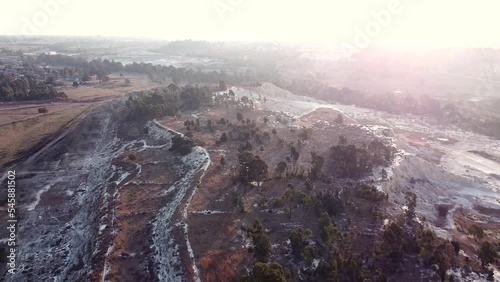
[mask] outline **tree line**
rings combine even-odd
[[[182,68],[178,68],[171,66],[155,65],[151,63],[137,62],[126,64],[112,60],[104,59],[95,59],[88,61],[81,57],[61,55],[52,55],[42,54],[37,57],[37,62],[53,65],[67,66],[76,67],[91,75],[108,74],[112,72],[122,72],[146,74],[148,78],[155,82],[161,83],[170,81],[179,85],[184,84],[207,83],[218,83],[221,81],[225,81],[233,83],[246,81],[252,78],[247,75],[232,75],[228,74],[222,70],[218,71],[205,71]]]
[[[0,101],[15,101],[30,100],[61,99],[68,98],[64,92],[59,92],[55,90],[54,85],[52,81],[43,81],[38,79],[33,76],[10,76],[0,73]]]

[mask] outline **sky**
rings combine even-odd
[[[219,41],[271,41],[275,42],[342,43],[358,47],[368,42],[375,45],[447,47],[500,47],[500,38],[496,29],[500,26],[500,0],[467,1],[463,0],[310,0],[151,0],[134,1],[102,0],[0,0],[3,13],[0,19],[0,35],[55,35],[136,37],[172,40],[181,40],[185,39]]]

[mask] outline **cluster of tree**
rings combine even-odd
[[[370,201],[377,202],[381,201],[387,198],[387,195],[377,189],[375,186],[362,183],[357,187],[356,191],[359,197]]]
[[[195,110],[201,107],[201,106],[210,104],[212,98],[212,94],[209,88],[205,87],[191,86],[187,86],[180,88],[176,84],[172,84],[165,88],[158,88],[153,91],[145,92],[140,95],[136,95],[130,96],[126,103],[128,108],[128,114],[130,118],[139,119],[148,119],[166,116],[175,116],[182,110]]]
[[[399,95],[392,93],[388,93],[382,96],[374,94],[371,95],[364,92],[351,89],[347,87],[339,88],[332,87],[319,81],[312,79],[301,79],[289,81],[278,81],[277,85],[293,92],[312,97],[328,101],[333,101],[349,105],[354,104],[358,106],[394,113],[410,113],[418,115],[427,115],[442,116],[441,105],[438,100],[427,95],[415,96],[409,94]]]
[[[344,211],[344,205],[338,194],[338,193],[330,191],[326,192],[318,192],[315,197],[312,198],[313,203],[312,204],[316,213],[318,217],[326,211],[330,216],[334,216],[339,214]]]
[[[268,178],[268,166],[259,156],[255,155],[247,151],[245,151],[240,153],[238,157],[239,163],[239,167],[238,171],[239,171],[238,177],[241,182],[247,184],[253,182],[257,182],[259,186],[261,182]]]
[[[178,152],[183,155],[185,155],[189,154],[194,146],[194,143],[190,140],[184,137],[183,137],[176,135],[172,138],[172,145],[169,150],[173,151]]]
[[[378,139],[369,143],[368,147],[357,148],[356,146],[351,144],[346,146],[341,144],[330,147],[330,155],[331,163],[336,175],[340,177],[352,178],[359,177],[366,173],[371,171],[374,165],[381,165],[388,161],[392,158],[392,151],[391,147],[385,145]]]
[[[253,244],[253,250],[256,257],[258,261],[263,262],[267,261],[267,259],[272,249],[271,241],[269,237],[264,232],[264,228],[259,220],[255,220],[252,226],[247,229],[247,233]]]
[[[485,241],[486,242],[482,242],[477,252],[477,254],[483,266],[494,263],[499,259],[500,245],[500,243],[492,243]]]
[[[24,53],[20,50],[14,50],[3,47],[4,48],[0,48],[0,54],[10,56],[22,56],[23,54]]]
[[[231,128],[226,135],[228,140],[237,141],[243,142],[240,151],[248,150],[252,150],[253,148],[250,142],[254,142],[259,145],[263,145],[267,141],[271,140],[271,136],[269,132],[263,130],[257,126],[256,120],[244,119],[242,114],[238,112],[237,115],[237,119],[239,122],[239,124],[227,123],[227,125]]]
[[[279,80],[274,84],[293,92],[327,101],[331,101],[349,105],[354,104],[358,106],[398,114],[410,113],[415,115],[436,117],[469,130],[490,136],[500,137],[500,122],[493,117],[489,118],[484,116],[484,112],[475,113],[465,107],[459,108],[453,103],[445,104],[434,98],[427,95],[415,95],[399,93],[371,94],[351,89],[347,87],[339,88],[335,88],[313,79],[289,80]],[[466,111],[467,115],[462,114]]]
[[[251,273],[242,275],[240,280],[243,282],[285,282],[286,280],[285,274],[282,266],[278,263],[274,262],[269,264],[270,263],[257,262],[252,269]]]
[[[300,156],[299,150],[292,142],[289,145],[290,155],[286,156],[285,160],[278,163],[275,169],[275,173],[276,177],[280,178],[284,177],[286,179],[297,176],[299,171],[298,160]],[[317,155],[316,153],[312,152],[313,159],[311,164],[312,166],[311,170],[312,170],[314,175],[318,176],[322,173],[322,169],[324,161],[322,157]],[[278,143],[284,142],[282,139],[278,139]]]
[[[488,264],[493,263],[500,257],[498,253],[500,250],[500,243],[491,243],[487,241],[482,241],[478,250],[477,254],[483,265],[484,266]],[[473,236],[476,241],[484,239],[486,235],[483,229],[478,224],[473,224],[468,230],[468,234]]]
[[[325,160],[323,156],[320,155],[315,152],[311,152],[311,168],[309,174],[309,178],[313,181],[319,177],[323,175],[323,168]]]
[[[452,244],[449,240],[441,238],[435,234],[435,232],[429,229],[425,229],[421,224],[414,224],[409,228],[401,218],[386,225],[382,238],[381,247],[380,251],[391,261],[396,264],[400,263],[404,255],[418,255],[423,261],[425,267],[429,267],[432,265],[438,265],[438,274],[444,279],[447,271],[451,266],[454,257],[457,253],[457,247],[460,248],[457,243]]]
[[[298,257],[304,257],[304,250],[308,245],[308,241],[312,234],[312,233],[311,229],[299,227],[297,227],[290,232],[289,238],[292,251],[293,254]]]
[[[322,240],[326,243],[326,245],[332,248],[334,241],[342,240],[343,235],[340,231],[331,220],[330,216],[327,212],[323,212],[320,217],[318,221],[319,228],[321,232],[321,236]]]
[[[216,72],[218,71],[205,72],[198,70],[194,70],[182,68],[176,68],[172,66],[168,66],[154,65],[150,63],[138,63],[134,62],[130,64],[125,64],[106,59],[95,59],[88,61],[82,57],[61,55],[60,54],[54,55],[42,54],[37,57],[38,62],[42,62],[52,65],[70,66],[78,68],[91,76],[95,75],[103,77],[112,72],[124,72],[145,74],[153,81],[161,83],[171,81],[176,84],[212,83],[225,82],[220,86],[224,86],[226,80],[233,83],[242,82],[249,78],[242,76],[234,76],[226,74],[224,71]]]
[[[0,73],[0,101],[13,101],[30,100],[63,99],[68,97],[64,92],[57,92],[52,84],[48,81],[42,81],[37,79],[32,76],[24,77],[19,77],[7,76]]]

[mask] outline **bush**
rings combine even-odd
[[[135,161],[137,158],[135,154],[133,153],[129,153],[128,158],[130,161]]]
[[[187,154],[191,153],[192,147],[194,147],[194,143],[191,141],[182,137],[178,136],[174,136],[172,139],[172,145],[170,149],[172,151],[178,152],[183,155],[187,155]]]
[[[259,220],[255,220],[254,224],[250,227],[249,227],[247,231],[248,235],[252,240],[254,247],[255,254],[256,258],[260,261],[266,261],[266,260],[272,249],[272,245],[269,237],[263,233],[263,227]]]
[[[378,191],[378,189],[374,186],[373,185],[361,184],[358,188],[358,193],[357,193],[359,197],[369,201],[378,202],[384,200],[386,196],[383,192]]]
[[[253,267],[251,275],[245,275],[241,277],[241,281],[256,282],[285,282],[286,280],[283,268],[280,264],[274,262],[270,264],[266,263],[258,262]]]
[[[483,266],[487,265],[496,261],[498,257],[498,249],[494,244],[487,242],[486,242],[481,243],[481,244],[477,254]]]
[[[312,235],[312,231],[309,229],[305,229],[301,227],[298,227],[291,231],[290,235],[289,237],[292,250],[293,253],[297,256],[302,256],[304,248],[305,248],[307,244],[306,242],[310,237]]]

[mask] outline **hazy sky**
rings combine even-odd
[[[451,46],[470,47],[468,46],[500,47],[500,37],[497,30],[500,26],[500,0],[467,1],[463,0],[416,0],[410,1],[398,0],[366,0],[362,1],[344,0],[339,1],[325,0],[151,0],[134,1],[102,0],[0,0],[2,11],[0,19],[0,34],[21,35],[83,35],[124,36],[158,38],[170,40],[185,39],[248,41],[333,42],[355,45],[357,41],[369,40],[371,44],[390,45],[418,45],[446,47]],[[380,16],[377,24],[375,14]]]

